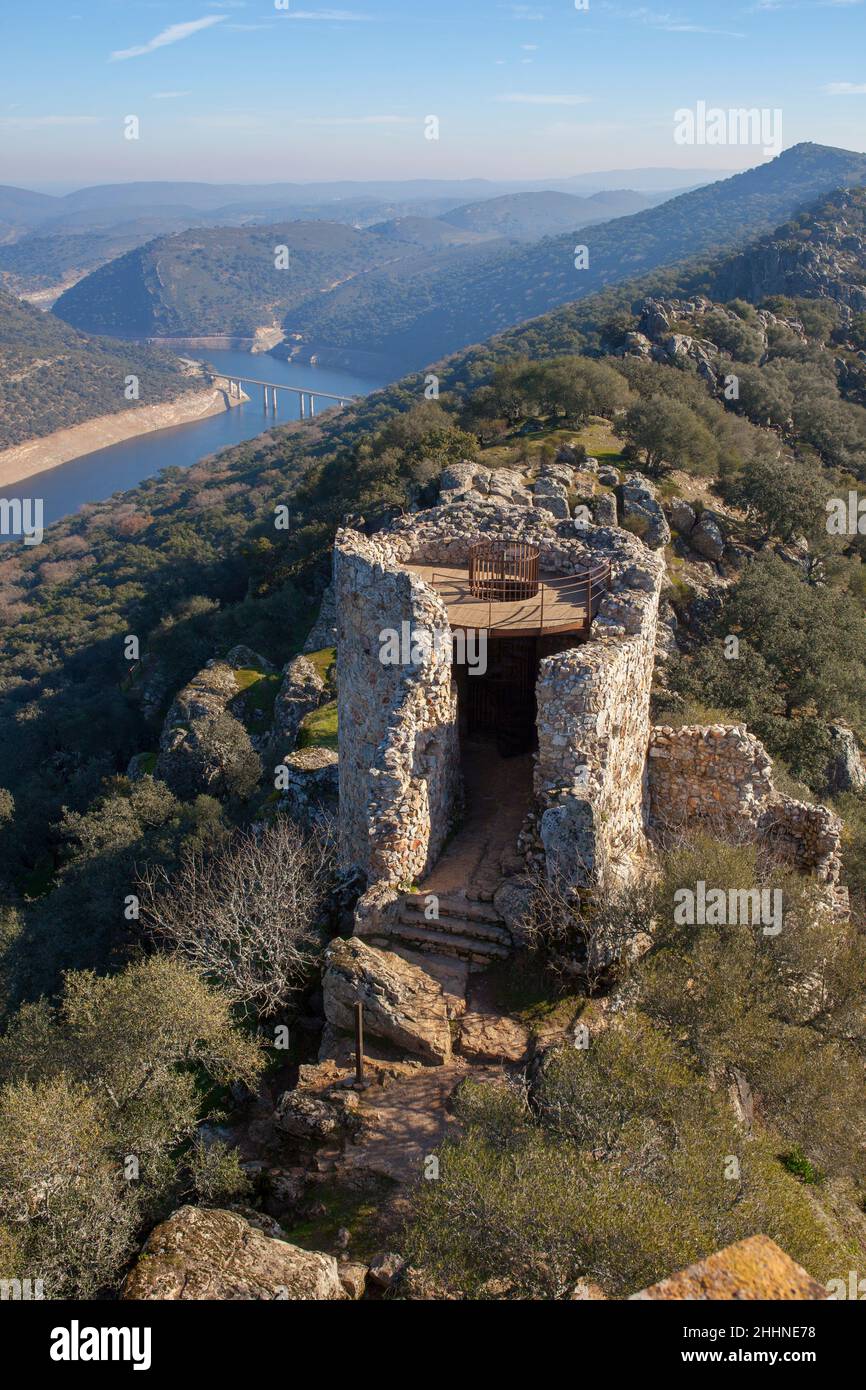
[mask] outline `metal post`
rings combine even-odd
[[[357,1001],[354,1005],[355,1033],[355,1078],[353,1084],[354,1088],[358,1090],[366,1089],[370,1083],[365,1079],[363,1049],[364,1045],[363,1030],[363,1003]]]

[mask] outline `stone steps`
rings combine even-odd
[[[510,947],[500,943],[440,930],[431,930],[429,925],[412,926],[402,922],[396,922],[380,935],[370,937],[371,944],[387,947],[399,942],[418,952],[458,957],[474,964],[487,965],[498,959],[505,959],[510,953]]]
[[[440,913],[439,918],[429,919],[422,914],[404,906],[400,911],[399,922],[409,928],[444,932],[501,945],[507,949],[511,948],[511,937],[503,925],[488,921],[453,916]]]
[[[450,917],[502,926],[502,918],[491,903],[469,898],[462,895],[449,894],[438,896],[438,909],[440,918]],[[432,895],[423,893],[406,893],[403,899],[403,907],[411,911],[423,914]]]

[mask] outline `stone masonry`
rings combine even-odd
[[[450,631],[445,608],[436,592],[399,567],[388,536],[369,538],[344,530],[337,537],[334,572],[338,631],[340,857],[344,865],[359,868],[370,882],[409,883],[433,865],[460,806],[460,786],[456,699],[447,647],[432,641],[429,659],[383,665],[383,635],[390,630],[399,637],[425,631],[446,639]]]
[[[456,697],[447,656],[397,667],[382,667],[379,656],[382,631],[429,629],[445,638],[448,630],[447,611],[433,588],[401,568],[406,563],[465,566],[479,534],[529,541],[539,548],[541,571],[570,576],[606,558],[611,564],[610,592],[603,598],[588,642],[577,636],[545,640],[552,652],[541,661],[537,693],[539,750],[535,784],[548,859],[580,882],[609,868],[624,876],[643,850],[644,773],[656,622],[663,563],[630,534],[614,528],[591,527],[580,530],[540,508],[518,507],[504,499],[463,499],[397,520],[390,530],[368,539],[348,530],[337,535],[334,568],[339,630],[341,856],[344,863],[362,868],[370,883],[407,883],[433,864],[460,803]]]
[[[809,872],[841,897],[841,821],[828,807],[799,802],[776,791],[772,781],[772,761],[760,741],[742,725],[714,725],[710,726],[656,727],[651,730],[648,763],[649,810],[652,827],[663,832],[703,823],[729,837],[762,840],[803,871]]]

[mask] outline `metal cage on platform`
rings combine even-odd
[[[494,539],[476,543],[471,547],[469,565],[470,591],[474,596],[496,601],[508,601],[533,597],[539,591],[539,549],[528,542]]]

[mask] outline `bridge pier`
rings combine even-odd
[[[315,396],[311,393],[309,398],[310,408],[310,413],[311,419],[315,414]]]

